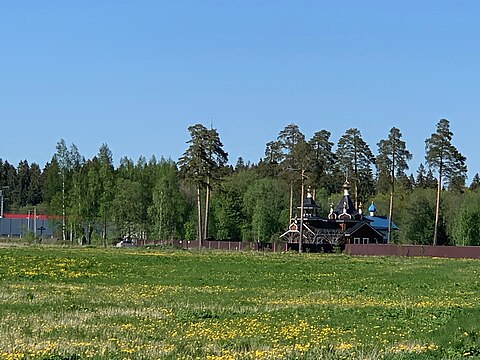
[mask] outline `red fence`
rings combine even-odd
[[[349,255],[383,256],[420,256],[433,257],[456,258],[480,258],[480,247],[464,246],[451,246],[407,245],[384,245],[368,244],[364,245],[354,244],[346,244],[345,253]]]
[[[3,218],[10,219],[34,219],[34,218],[42,220],[61,220],[63,216],[55,215],[51,215],[41,214],[39,213],[35,215],[32,211],[31,213],[27,214],[19,214],[5,213],[3,214]]]

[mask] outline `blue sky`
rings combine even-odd
[[[410,164],[412,173],[424,159],[425,142],[441,118],[449,118],[454,136],[453,143],[467,158],[470,179],[480,168],[480,158],[477,154],[479,137],[480,29],[478,1],[228,1],[147,1],[143,0],[27,1],[0,2],[0,157],[16,165],[23,159],[43,165],[54,155],[56,142],[63,137],[68,144],[75,143],[86,158],[94,157],[102,143],[108,143],[116,161],[125,155],[136,160],[141,155],[178,159],[186,148],[189,137],[187,126],[199,123],[217,128],[232,163],[240,156],[255,163],[263,156],[266,142],[274,139],[288,123],[296,123],[308,138],[321,129],[331,130],[334,143],[350,127],[358,128],[375,153],[378,141],[386,137],[391,127],[399,127],[414,157]]]

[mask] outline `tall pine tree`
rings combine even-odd
[[[467,173],[466,159],[457,149],[452,143],[453,134],[450,129],[450,125],[449,121],[445,119],[441,119],[437,124],[436,132],[432,134],[426,141],[426,162],[430,169],[437,172],[437,191],[435,215],[435,221],[433,241],[433,245],[437,244],[440,210],[440,204],[442,185],[442,181],[449,183],[454,179],[462,179],[465,181]]]
[[[203,229],[208,230],[202,221],[201,191],[205,186],[207,189],[207,202],[209,201],[210,183],[216,169],[226,163],[228,155],[223,149],[223,145],[220,140],[217,131],[213,129],[208,130],[201,124],[196,124],[188,128],[191,138],[186,142],[190,145],[179,159],[178,164],[181,172],[185,179],[195,185],[197,194],[197,235],[200,248],[204,237]],[[208,217],[208,203],[205,210]]]
[[[322,130],[315,133],[308,143],[310,147],[309,170],[310,177],[315,189],[325,189],[329,194],[335,191],[334,167],[335,157],[332,151],[333,144],[330,140],[331,133],[326,130]]]
[[[355,205],[357,209],[360,201],[359,194],[359,187],[361,187],[363,191],[362,196],[365,197],[369,195],[373,192],[373,184],[372,167],[375,163],[375,159],[369,147],[363,139],[359,130],[355,128],[350,128],[345,133],[338,141],[336,155],[338,169],[344,174],[350,178],[354,185]]]
[[[405,172],[408,168],[408,162],[412,157],[411,153],[407,150],[405,142],[402,140],[402,135],[399,129],[392,127],[386,140],[382,140],[377,144],[378,148],[378,155],[376,159],[376,164],[379,174],[388,174],[388,177],[390,185],[390,200],[388,222],[388,242],[390,242],[392,225],[393,206],[396,177],[400,178],[405,177]]]

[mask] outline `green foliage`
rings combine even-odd
[[[415,189],[408,198],[402,224],[400,224],[403,241],[401,242],[416,244],[432,244],[435,222],[435,190],[431,189]],[[444,245],[449,242],[446,235],[445,224],[442,218],[440,220],[438,244]]]
[[[141,210],[142,204],[141,187],[140,183],[127,179],[121,178],[117,179],[115,196],[112,202],[112,209],[116,226],[118,232],[118,236],[122,238],[126,236],[130,238],[134,235],[138,236],[141,232]]]
[[[434,133],[425,141],[426,145],[426,154],[425,158],[427,163],[430,168],[437,172],[441,183],[444,178],[447,184],[455,180],[457,187],[463,179],[463,186],[465,181],[467,172],[466,159],[457,149],[452,143],[453,134],[450,129],[450,125],[449,121],[445,119],[441,119],[437,124],[436,132]]]
[[[469,188],[472,191],[478,191],[480,188],[480,175],[477,173],[476,173],[473,178],[472,182]]]
[[[223,145],[220,140],[217,131],[213,129],[209,130],[199,123],[188,128],[191,138],[187,142],[189,146],[182,156],[179,158],[178,165],[183,176],[191,182],[195,184],[202,185],[206,184],[207,178],[213,176],[215,171],[218,166],[223,166],[228,159],[228,155],[223,149]]]
[[[258,179],[246,191],[243,198],[243,207],[247,220],[243,229],[243,240],[265,242],[270,241],[272,235],[280,231],[285,228],[286,223],[281,223],[282,214],[282,210],[288,208],[288,206],[285,198],[281,196],[278,180],[270,179]]]
[[[197,236],[200,245],[202,239],[207,236],[209,225],[208,221],[209,217],[209,213],[210,191],[212,187],[212,181],[218,177],[219,169],[224,166],[228,159],[228,155],[223,149],[218,132],[214,129],[208,129],[199,123],[188,128],[191,138],[188,142],[189,146],[182,156],[179,159],[178,164],[182,176],[189,182],[195,185],[197,192]],[[200,193],[202,188],[206,188],[205,207],[205,222],[202,221],[202,207]],[[202,233],[205,229],[205,234]]]
[[[463,202],[456,213],[453,224],[452,234],[455,245],[480,245],[480,194],[475,192],[468,192],[463,198]]]
[[[99,201],[98,216],[102,223],[102,234],[103,244],[107,245],[108,229],[108,225],[111,221],[113,217],[112,210],[112,204],[115,194],[115,184],[113,160],[113,155],[107,144],[103,143],[100,148],[97,156],[98,160],[98,180],[100,192],[99,195]]]
[[[280,151],[279,161],[283,170],[291,174],[294,178],[296,177],[295,173],[307,167],[309,151],[308,145],[305,140],[305,136],[299,129],[298,125],[292,123],[286,126],[279,134],[277,138],[277,145]]]
[[[333,144],[330,140],[331,133],[326,130],[322,130],[315,133],[308,143],[310,147],[309,161],[307,169],[308,183],[313,185],[313,189],[326,189],[329,194],[339,190],[338,177],[336,176],[334,167],[335,161],[335,156],[332,151]]]
[[[252,171],[240,171],[225,177],[218,191],[213,192],[212,206],[214,209],[214,221],[216,225],[216,233],[215,237],[218,239],[227,239],[238,240],[242,239],[242,229],[247,226],[247,216],[244,210],[244,195],[258,178],[258,175]],[[248,235],[246,239],[252,239]]]
[[[179,178],[175,164],[171,161],[167,161],[163,160],[157,166],[155,177],[156,178],[155,185],[153,192],[153,202],[149,210],[149,213],[152,220],[153,228],[153,236],[159,239],[172,239],[181,238],[184,232],[183,225],[187,221],[188,206],[184,197],[180,190]]]
[[[434,230],[433,241],[434,246],[438,243],[438,236],[440,224],[439,225],[441,194],[443,179],[448,184],[450,190],[463,191],[467,172],[467,168],[465,163],[466,159],[456,148],[451,142],[453,134],[450,130],[450,126],[449,121],[445,119],[441,119],[437,125],[437,130],[425,141],[426,145],[426,154],[425,158],[429,167],[438,173],[437,185],[438,189],[437,194]]]
[[[406,147],[406,143],[402,139],[402,135],[399,129],[394,127],[391,128],[387,139],[382,140],[377,144],[378,148],[378,153],[375,164],[377,168],[379,185],[383,187],[378,191],[390,191],[392,184],[396,178],[400,178],[405,175],[405,170],[408,170],[408,161],[413,157]]]
[[[359,130],[355,128],[349,128],[345,133],[338,141],[336,153],[338,171],[349,178],[354,186],[355,203],[364,202],[369,196],[373,195],[374,189],[374,184],[372,171],[372,167],[375,163],[375,159],[368,145],[363,139]]]
[[[399,242],[429,243],[432,219],[431,202],[436,195],[425,195],[428,189],[436,189],[439,182],[434,176],[441,168],[443,188],[439,218],[439,243],[475,244],[476,207],[465,187],[465,159],[451,143],[453,135],[449,128],[449,121],[442,119],[437,125],[437,131],[426,143],[428,169],[421,163],[415,176],[405,174],[410,156],[398,129],[392,127],[387,139],[379,141],[376,161],[358,129],[348,129],[335,145],[330,139],[330,131],[318,130],[308,141],[296,123],[289,124],[281,130],[275,140],[266,144],[265,157],[255,165],[239,157],[235,168],[226,164],[228,154],[224,150],[218,132],[199,124],[189,127],[191,138],[178,166],[171,160],[141,157],[135,162],[127,157],[120,159],[119,166],[115,168],[112,154],[107,144],[102,144],[96,157],[85,160],[73,143],[69,148],[63,138],[58,142],[52,160],[42,169],[36,164],[23,160],[15,167],[0,159],[0,186],[10,186],[6,193],[5,212],[25,212],[36,206],[39,211],[59,216],[65,207],[66,238],[75,243],[93,244],[99,240],[105,245],[116,236],[131,234],[144,238],[181,239],[196,239],[199,235],[223,239],[271,241],[285,231],[291,216],[298,215],[302,179],[320,207],[319,215],[326,216],[331,202],[336,203],[347,173],[356,190],[356,198],[363,203],[365,213],[368,205],[374,199],[380,215],[389,216],[388,196],[393,172],[396,180],[394,197],[395,207],[393,220],[400,227]],[[470,190],[476,192],[480,182],[477,174],[471,183]],[[374,163],[377,168],[377,179],[372,172]],[[331,151],[336,146],[336,155]]]

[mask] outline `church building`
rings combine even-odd
[[[320,247],[326,248],[333,246],[338,246],[342,247],[346,244],[386,244],[385,222],[387,225],[386,231],[388,232],[388,219],[375,216],[375,207],[373,201],[369,208],[370,216],[364,216],[361,203],[357,210],[349,194],[350,185],[347,179],[343,186],[343,196],[340,200],[335,208],[333,202],[330,206],[330,211],[326,219],[318,215],[318,206],[309,190],[306,197],[303,201],[303,221],[297,217],[292,219],[288,229],[285,233],[281,235],[281,239],[291,244],[292,250],[299,241],[302,232],[302,244],[305,248],[314,251]],[[303,231],[300,231],[300,227],[303,223]],[[394,229],[398,229],[395,224]]]

